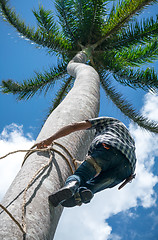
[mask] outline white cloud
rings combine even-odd
[[[136,152],[138,161],[137,166],[137,175],[135,180],[130,184],[126,185],[122,190],[118,191],[116,187],[112,189],[108,189],[100,193],[96,194],[94,198],[90,204],[83,206],[70,209],[65,209],[60,221],[54,240],[62,239],[64,235],[64,239],[70,239],[81,240],[79,239],[88,240],[102,240],[113,239],[111,240],[121,239],[121,237],[115,234],[111,234],[112,228],[108,225],[106,221],[109,217],[122,211],[126,211],[131,208],[140,205],[145,208],[155,206],[156,196],[153,188],[158,181],[158,177],[153,175],[152,170],[153,170],[155,157],[158,157],[158,136],[147,132],[142,130],[137,126],[131,123],[129,127],[130,131],[134,138],[136,143]],[[158,122],[158,96],[153,95],[149,93],[145,97],[145,102],[144,106],[142,110],[143,114],[152,119]],[[127,211],[128,217],[129,215]]]
[[[115,234],[111,234],[108,238],[110,240],[121,240],[122,239],[119,235]]]
[[[143,114],[147,115],[149,118],[155,121],[158,121],[158,95],[156,94],[149,93],[145,95],[145,102],[144,106],[142,110]]]
[[[10,152],[21,149],[28,149],[32,146],[34,142],[32,139],[30,134],[26,134],[26,136],[24,136],[23,129],[23,125],[19,126],[13,123],[5,127],[1,133],[0,134],[0,158],[9,152]],[[20,169],[25,153],[17,153],[0,160],[0,198],[1,200],[13,180]]]

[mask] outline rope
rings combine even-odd
[[[18,222],[8,210],[1,204],[0,205],[0,206],[10,217],[17,225],[23,234],[26,234],[26,194],[28,190],[37,176],[41,171],[49,166],[53,159],[53,155],[52,152],[55,152],[61,156],[65,159],[73,175],[74,172],[69,160],[65,155],[58,150],[53,148],[52,145],[46,148],[42,149],[34,149],[37,145],[36,143],[35,145],[30,148],[32,149],[26,150],[18,150],[11,152],[8,153],[0,158],[0,160],[12,154],[20,152],[27,152],[24,158],[22,165],[23,166],[26,160],[32,153],[37,152],[44,152],[48,151],[50,157],[47,163],[39,169],[36,172],[29,182],[25,189],[24,190],[23,200],[22,209],[22,225]],[[70,157],[76,171],[77,167],[77,163],[80,163],[81,165],[81,162],[76,160],[66,148],[62,145],[56,142],[54,142],[52,143],[63,149],[66,154]]]
[[[48,162],[38,170],[36,172],[28,184],[24,191],[23,199],[22,212],[22,226],[25,232],[26,232],[26,217],[25,219],[26,214],[25,210],[27,209],[25,209],[26,203],[26,195],[27,191],[30,187],[34,180],[40,172],[44,169],[49,166],[53,158],[53,155],[51,151],[51,148],[47,149],[49,153],[50,157]]]
[[[23,228],[20,224],[13,216],[4,206],[0,204],[0,207],[9,215],[11,219],[15,222],[22,232],[24,235],[26,233]]]
[[[75,170],[77,170],[77,163],[80,164],[84,161],[79,161],[73,157],[69,151],[66,149],[68,148],[66,148],[62,145],[56,142],[54,142],[54,144],[62,148],[70,157],[72,161],[72,162],[74,165]]]
[[[0,156],[0,160],[7,157],[8,156],[15,153],[22,152],[26,152],[30,150],[15,150],[17,151],[10,152],[5,155],[1,157]]]
[[[38,149],[32,149],[34,148],[38,145],[36,143],[31,149],[27,150],[28,151],[27,152],[24,158],[22,165],[23,166],[26,160],[33,152],[38,151],[42,152],[43,150],[43,152],[48,150],[50,148],[50,149],[55,152],[62,156],[66,161],[73,175],[74,172],[70,163],[69,159],[65,157],[65,155],[61,153],[61,152],[56,149],[54,149],[51,145],[51,148],[50,147],[48,148]],[[74,158],[73,157],[69,151],[62,145],[56,142],[53,142],[53,145],[56,145],[63,149],[69,156],[70,157],[76,171],[77,167],[77,163],[82,163]],[[22,151],[26,151],[26,150],[22,150]]]

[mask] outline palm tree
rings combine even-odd
[[[57,80],[64,79],[60,89],[57,94],[53,102],[49,117],[39,135],[37,141],[46,138],[56,131],[56,129],[73,121],[77,121],[97,116],[99,107],[99,76],[100,78],[100,84],[105,91],[107,95],[125,115],[142,127],[152,132],[158,133],[158,125],[138,113],[132,106],[114,87],[112,83],[116,80],[122,84],[134,88],[141,88],[146,91],[153,91],[157,90],[158,84],[157,74],[155,70],[149,68],[145,69],[141,68],[143,64],[157,59],[157,51],[158,19],[149,18],[139,22],[133,17],[140,12],[144,7],[158,1],[150,0],[123,0],[112,7],[109,14],[107,8],[109,1],[97,0],[56,0],[55,2],[58,13],[58,23],[54,17],[52,11],[45,10],[41,5],[38,10],[33,12],[37,20],[37,29],[26,26],[13,9],[11,9],[6,0],[0,0],[0,4],[3,17],[24,37],[39,46],[45,47],[50,54],[54,53],[61,59],[57,66],[53,66],[48,72],[40,73],[36,73],[34,78],[18,83],[11,80],[6,81],[2,81],[1,89],[3,93],[12,93],[17,95],[19,99],[28,99],[37,93],[43,90],[47,92],[54,84]],[[26,235],[27,239],[52,239],[62,210],[61,206],[53,210],[48,204],[47,197],[51,192],[60,187],[65,179],[70,173],[70,169],[60,156],[55,156],[53,164],[40,175],[28,191],[28,197],[26,205],[27,233]],[[21,213],[19,210],[22,204],[22,193],[31,177],[34,173],[48,157],[47,153],[41,155],[34,153],[27,160],[8,191],[2,203],[20,220]],[[80,160],[83,159],[93,135],[81,132],[60,140],[60,143],[68,148],[72,155]],[[2,239],[19,239],[21,235],[12,222],[4,212],[0,215],[1,223],[1,231],[0,235]],[[68,64],[68,73],[65,69]]]
[[[150,90],[153,92],[158,88],[158,80],[156,71],[152,68],[143,69],[142,65],[146,63],[151,62],[157,59],[157,49],[158,17],[155,19],[151,18],[142,20],[140,22],[132,18],[137,14],[146,6],[158,1],[156,0],[138,0],[140,1],[126,0],[121,2],[112,7],[111,11],[108,15],[107,4],[110,1],[98,0],[94,1],[78,0],[57,0],[55,1],[59,22],[55,21],[52,11],[44,9],[41,5],[38,10],[33,12],[37,20],[37,29],[25,25],[25,24],[7,4],[7,0],[0,0],[2,14],[9,23],[16,28],[20,35],[28,39],[40,47],[45,47],[50,54],[54,53],[61,59],[57,66],[53,66],[50,70],[43,73],[36,73],[34,78],[18,83],[11,80],[2,81],[1,90],[4,93],[11,93],[17,95],[18,100],[27,99],[31,98],[34,94],[43,90],[46,92],[53,87],[56,80],[64,79],[60,89],[56,95],[50,110],[51,113],[60,103],[72,87],[75,78],[68,75],[66,69],[68,63],[76,53],[85,48],[89,48],[89,60],[88,64],[94,67],[100,75],[100,82],[107,95],[121,111],[122,113],[142,127],[152,132],[158,132],[157,125],[139,114],[133,107],[115,88],[111,83],[115,80],[124,85],[134,88],[140,88],[146,91]]]

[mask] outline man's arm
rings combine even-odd
[[[81,121],[83,122],[74,123],[66,126],[58,130],[57,132],[47,139],[44,140],[39,143],[35,144],[37,145],[37,148],[43,148],[48,146],[55,140],[68,135],[73,132],[81,130],[85,130],[91,127],[92,126],[90,122],[88,121]]]

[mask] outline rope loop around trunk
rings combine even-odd
[[[22,167],[23,166],[26,160],[32,153],[37,152],[48,152],[49,154],[49,159],[47,163],[43,166],[39,168],[31,179],[28,184],[24,190],[23,198],[22,211],[22,224],[19,223],[14,217],[7,209],[7,208],[0,204],[0,206],[8,215],[15,223],[19,228],[21,232],[25,235],[26,235],[26,194],[28,190],[40,172],[49,166],[53,160],[54,153],[56,153],[62,157],[65,160],[69,167],[72,174],[75,172],[73,171],[77,169],[78,164],[79,164],[83,163],[79,161],[74,158],[73,158],[72,154],[68,151],[68,149],[61,144],[57,143],[58,142],[53,142],[52,145],[42,149],[34,148],[38,145],[37,144],[33,145],[30,150],[18,150],[11,152],[8,153],[0,158],[0,160],[12,154],[20,152],[26,152],[26,154],[22,163]],[[64,151],[64,154],[60,151],[54,148],[53,149],[53,145],[56,145]],[[65,155],[65,154],[69,156],[68,157],[66,156]],[[73,168],[72,166],[73,164]]]

